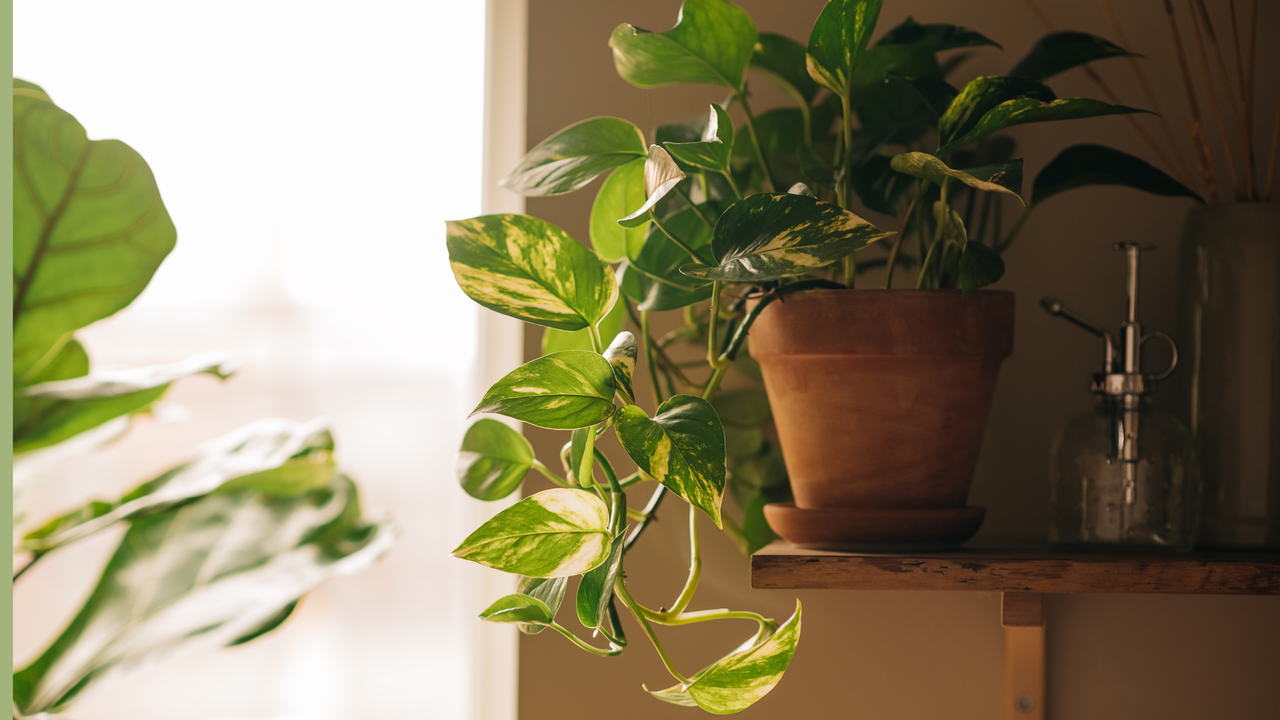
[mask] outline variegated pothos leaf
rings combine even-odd
[[[1044,102],[1031,98],[1024,97],[1006,101],[984,114],[974,127],[963,135],[940,148],[936,155],[942,155],[969,144],[977,142],[1000,130],[1016,125],[1039,122],[1075,119],[1121,114],[1145,113],[1149,111],[1118,105],[1114,105],[1088,98],[1067,98]]]
[[[624,330],[618,334],[604,353],[604,357],[612,367],[616,386],[628,400],[634,402],[634,395],[632,379],[638,355],[637,343],[633,334]]]
[[[460,288],[476,302],[499,313],[544,326],[571,331],[582,329],[601,320],[617,302],[618,288],[612,270],[598,255],[578,243],[560,228],[543,220],[523,215],[501,214],[447,222],[447,241],[452,269]]]
[[[551,354],[522,365],[506,375],[489,389],[473,413],[487,412],[501,414],[542,427],[554,429],[573,429],[590,426],[608,419],[614,412],[613,397],[616,389],[612,368],[607,360],[593,352],[571,350]]]
[[[664,146],[674,159],[694,167],[715,172],[729,172],[735,134],[732,120],[727,111],[712,103],[706,129],[700,141],[684,143],[666,143]]]
[[[474,498],[489,501],[505,498],[517,489],[535,462],[535,456],[531,445],[520,433],[498,420],[486,418],[477,421],[467,430],[458,454],[457,474],[464,491]]]
[[[896,155],[891,162],[892,169],[911,176],[928,180],[941,187],[949,179],[954,179],[972,187],[985,191],[1009,194],[1017,197],[1025,206],[1025,202],[1017,192],[998,182],[1008,170],[997,170],[1001,177],[989,175],[985,178],[967,171],[956,170],[949,167],[941,160],[930,154],[918,152],[910,152]],[[1019,177],[1020,175],[1021,159],[1017,161]]]
[[[657,145],[652,145],[644,169],[645,189],[647,199],[641,207],[629,215],[618,220],[619,225],[625,228],[636,228],[649,222],[651,218],[650,213],[655,204],[687,177],[665,149]]]
[[[749,63],[758,35],[754,22],[743,8],[725,0],[685,0],[682,4],[677,25],[670,30],[658,33],[640,29],[625,23],[616,27],[609,41],[618,74],[626,81],[639,87],[648,88],[675,83],[695,83],[720,85],[735,91],[743,90],[745,70]]]
[[[533,577],[565,577],[585,573],[606,561],[611,549],[609,507],[593,493],[576,489],[556,488],[534,494],[497,514],[465,539],[453,552],[454,556],[506,572]]]
[[[517,583],[517,593],[535,598],[543,602],[548,608],[553,619],[562,603],[568,581],[568,577],[550,578],[539,578],[522,576]],[[521,632],[528,634],[537,634],[546,628],[546,624],[532,623],[519,623],[518,627]]]
[[[879,239],[894,234],[872,225],[860,217],[835,205],[801,195],[772,193],[752,195],[727,208],[715,227],[712,249],[718,265],[713,267],[691,264],[680,268],[683,274],[706,280],[755,283],[796,276],[830,264]]]
[[[553,621],[553,613],[543,601],[531,596],[516,593],[505,596],[494,602],[480,614],[479,618],[490,622],[547,625]]]
[[[723,425],[710,404],[700,398],[684,395],[676,395],[659,406],[657,415],[652,420],[636,405],[627,405],[619,411],[616,420],[616,432],[627,453],[640,468],[691,504],[705,511],[719,527],[722,523],[720,509],[726,477],[726,454]]]

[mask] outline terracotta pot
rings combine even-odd
[[[851,509],[847,536],[851,543],[875,543],[877,532],[867,528],[867,510],[951,510],[965,508],[1000,365],[1012,349],[1014,296],[1009,292],[979,291],[964,298],[959,291],[812,290],[791,295],[766,307],[750,331],[750,352],[762,368],[798,510]],[[822,532],[828,546],[841,544],[839,527]],[[812,523],[842,522],[830,513],[812,514]],[[976,531],[982,512],[976,508],[976,522],[956,544]],[[883,538],[901,544],[903,531],[894,531]],[[948,544],[932,534],[930,545]]]

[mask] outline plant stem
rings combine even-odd
[[[595,484],[592,475],[595,460],[594,447],[595,439],[596,435],[594,427],[587,429],[587,439],[583,454],[578,471],[578,482],[581,487],[586,488],[590,488]]]
[[[698,510],[694,505],[689,504],[689,529],[691,558],[688,578],[682,591],[673,604],[669,612],[678,614],[682,612],[690,603],[696,591],[700,578],[702,563],[698,538],[696,518]]]
[[[19,578],[29,570],[47,553],[43,552],[34,552],[29,562],[28,562],[13,574],[11,582],[15,583]]]
[[[687,204],[708,228],[714,228],[714,222],[711,221],[697,204],[693,202],[688,192],[683,188],[682,183],[675,185],[676,192],[684,199]]]
[[[707,363],[714,369],[719,369],[722,363],[726,362],[719,355],[717,339],[719,324],[720,297],[723,285],[720,281],[713,281],[710,302],[710,315],[708,325],[708,348]]]
[[[740,200],[744,197],[733,178],[731,172],[722,172],[721,175],[725,178],[736,198]]]
[[[664,224],[658,219],[657,215],[651,212],[651,218],[655,225],[673,242],[682,249],[689,253],[693,259],[705,265],[713,264],[706,259],[699,253],[690,246],[670,232]]]
[[[647,363],[647,368],[650,376],[655,414],[661,403],[660,392],[656,367],[654,360],[649,324],[649,311],[642,311],[640,326]]]
[[[632,547],[649,524],[656,519],[656,511],[668,492],[666,486],[659,484],[653,495],[650,498],[643,512],[645,516],[632,530],[624,542],[624,552]]]
[[[593,324],[589,324],[588,327],[589,335],[596,353],[603,353],[605,348],[601,339],[598,328]]]
[[[771,625],[776,629],[776,622],[757,613],[746,611],[733,611],[726,609],[717,609],[698,611],[686,613],[664,612],[659,612],[646,608],[641,608],[646,618],[661,625],[674,626],[691,624],[701,622],[726,619],[743,619],[755,621],[764,628]]]
[[[611,657],[616,656],[622,652],[622,648],[614,646],[608,649],[597,648],[583,641],[577,637],[570,631],[556,623],[552,622],[548,626],[565,636],[581,649],[598,656],[607,657]]]
[[[754,122],[754,117],[749,106],[745,92],[740,91],[735,94],[735,98],[739,103],[743,111],[747,128],[757,160],[760,164],[765,177],[765,192],[776,192],[776,185],[772,171],[763,153]]]
[[[616,595],[631,612],[657,651],[664,665],[670,674],[682,685],[689,683],[688,679],[679,672],[673,664],[651,626],[642,608],[630,595],[626,589],[621,570],[614,582],[614,590]]]
[[[930,246],[927,254],[921,265],[917,283],[917,289],[923,289],[925,286],[925,281],[930,262],[941,242],[945,227],[950,217],[942,220],[936,218],[936,211],[935,213],[935,222],[936,226],[933,241]],[[947,184],[945,180],[941,189],[940,202],[945,209],[949,209],[947,202]]]
[[[890,290],[894,271],[901,244],[909,229],[909,225],[916,205],[923,191],[923,181],[917,181],[917,191],[913,196],[900,227],[887,259],[885,273],[881,288]]]
[[[851,206],[852,192],[851,188],[852,162],[852,129],[851,104],[848,95],[848,87],[842,97],[842,116],[843,146],[844,156],[841,160],[843,167],[837,189],[837,202],[842,208],[847,209]],[[846,284],[848,284],[848,279],[846,274]]]
[[[575,486],[559,476],[552,471],[540,461],[534,458],[533,468],[554,483],[562,487],[571,488]]]

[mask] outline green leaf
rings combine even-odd
[[[30,385],[82,377],[89,373],[90,363],[87,353],[82,344],[74,337],[66,336],[67,340],[55,353],[48,353],[44,362],[30,369],[29,375],[16,381],[21,385]]]
[[[521,576],[517,584],[517,593],[535,598],[541,601],[548,607],[550,616],[554,617],[562,603],[568,581],[568,577],[550,578],[533,578]],[[546,624],[532,623],[521,623],[517,626],[524,634],[537,634],[546,628]]]
[[[612,368],[616,386],[628,401],[634,402],[633,376],[638,354],[637,343],[632,333],[624,331],[617,334],[603,355]]]
[[[941,237],[963,249],[967,246],[968,242],[966,228],[958,213],[947,203],[940,200],[933,203],[934,222],[941,227]]]
[[[725,425],[755,428],[771,423],[773,418],[767,393],[758,388],[745,388],[721,392],[712,401],[713,406]]]
[[[819,86],[807,72],[806,47],[789,38],[775,33],[760,33],[751,60],[751,66],[764,72],[792,101],[801,106],[808,106],[818,94]]]
[[[620,77],[637,87],[651,88],[674,83],[687,83],[720,85],[736,92],[743,89],[745,72],[757,40],[757,30],[750,16],[740,7],[724,0],[685,0],[681,7],[676,26],[667,32],[655,33],[622,23],[613,31],[609,44],[613,51],[615,66]]]
[[[505,376],[490,388],[472,414],[486,412],[501,414],[545,428],[556,429],[573,429],[598,424],[614,414],[613,398],[615,391],[612,366],[599,354],[582,351],[565,351],[548,355],[525,364]]]
[[[996,251],[978,242],[966,243],[959,262],[960,280],[963,292],[966,295],[998,281],[1004,273],[1004,264],[1002,259]]]
[[[630,265],[636,270],[664,284],[674,285],[683,290],[691,291],[707,284],[679,273],[679,267],[695,259],[686,250],[672,241],[662,229],[653,226],[642,250],[630,259]],[[687,208],[664,219],[663,226],[686,245],[700,253],[704,253],[712,241],[712,229],[705,224],[692,209]]]
[[[881,0],[830,0],[824,7],[812,30],[807,49],[807,65],[809,73],[813,79],[842,98],[850,98],[850,86],[854,71],[876,25],[882,4]]]
[[[524,594],[512,594],[503,597],[493,603],[478,616],[483,620],[500,623],[516,623],[540,625],[549,625],[553,620],[553,613],[542,600]]]
[[[624,263],[621,269],[620,282],[624,292],[638,303],[638,309],[642,311],[657,312],[683,308],[707,300],[710,296],[712,289],[710,283],[693,290],[685,290],[683,285],[657,281],[647,274],[640,271],[630,263]],[[682,252],[676,268],[688,262],[688,254]]]
[[[32,552],[47,552],[98,531],[116,522],[156,512],[214,492],[233,492],[246,487],[282,495],[293,495],[330,484],[336,468],[332,456],[333,440],[328,428],[320,421],[301,423],[280,419],[262,419],[202,444],[195,456],[131,490],[115,502],[94,501],[53,519],[24,537],[22,548]]]
[[[56,444],[122,416],[141,411],[160,398],[174,381],[195,374],[206,373],[225,379],[234,372],[235,364],[223,353],[211,353],[192,357],[175,363],[118,371],[104,371],[89,375],[30,386],[19,392],[20,403],[15,403],[16,422],[13,450],[16,455]]]
[[[1046,35],[1039,40],[1027,56],[1022,59],[1009,74],[1011,76],[1042,80],[1083,64],[1107,58],[1125,56],[1141,57],[1097,36],[1077,31],[1061,31]]]
[[[1023,168],[1023,160],[1020,158],[976,167],[963,168],[963,172],[984,181],[996,184],[1021,197],[1021,191]]]
[[[621,227],[616,220],[629,213],[631,209],[643,205],[646,199],[644,176],[646,159],[636,158],[614,171],[603,184],[592,206],[589,227],[592,246],[605,261],[616,262],[638,251],[642,245],[648,228],[647,223],[642,223],[634,228]]]
[[[660,405],[656,416],[651,420],[639,406],[629,405],[622,408],[616,417],[616,430],[623,447],[639,468],[693,505],[705,511],[720,528],[722,522],[720,510],[725,483],[726,455],[723,426],[711,404],[697,397],[677,395]]]
[[[532,323],[569,331],[582,329],[601,320],[615,304],[618,290],[611,268],[598,255],[584,247],[555,225],[530,216],[503,214],[483,216],[447,223],[450,262],[458,284],[469,297],[491,310]]]
[[[30,715],[62,707],[81,691],[102,681],[166,661],[188,650],[229,645],[263,629],[303,594],[330,577],[361,571],[388,548],[395,534],[388,525],[372,525],[361,519],[356,487],[349,478],[336,474],[325,487],[286,497],[249,488],[209,495],[199,500],[133,520],[90,597],[65,630],[37,660],[14,676],[14,702],[23,714]]]
[[[941,187],[950,179],[954,179],[972,187],[989,192],[1005,193],[1016,197],[1025,205],[1020,195],[1000,182],[1007,176],[1016,164],[1018,180],[1021,178],[1021,159],[992,171],[982,168],[974,169],[987,177],[975,176],[969,172],[951,169],[942,161],[930,154],[918,152],[910,152],[897,155],[891,160],[891,166],[895,171],[933,182]]]
[[[734,144],[735,134],[732,120],[727,112],[718,105],[712,104],[708,123],[700,141],[685,143],[668,143],[663,146],[673,158],[684,165],[696,168],[725,173],[730,172],[730,161]]]
[[[609,557],[612,538],[609,532],[609,511],[604,502],[591,492],[574,489],[556,488],[537,493],[500,512],[475,531],[452,552],[454,556],[507,572],[533,577],[565,577],[584,573],[604,563]]]
[[[176,242],[176,231],[163,202],[150,167],[136,151],[118,140],[88,141],[84,128],[72,116],[52,103],[40,88],[24,82],[31,87],[15,87],[13,98],[13,377],[23,378],[50,353],[57,354],[66,334],[115,313],[139,295]]]
[[[666,150],[659,146],[652,145],[644,169],[645,190],[647,199],[640,208],[629,215],[617,220],[618,224],[625,228],[636,228],[649,222],[651,208],[687,177]]]
[[[865,162],[854,168],[853,187],[859,198],[869,210],[896,217],[900,212],[899,204],[915,182],[907,175],[894,171],[891,166],[891,158],[881,155],[874,155]]]
[[[728,209],[716,224],[712,246],[718,265],[714,267],[695,265],[680,268],[684,274],[707,280],[756,283],[800,275],[836,261],[877,240],[892,234],[833,204],[821,202],[806,196],[787,194],[756,194],[736,203]]]
[[[1064,150],[1040,172],[1033,185],[1032,202],[1037,204],[1061,192],[1090,185],[1122,185],[1162,196],[1187,196],[1204,203],[1199,195],[1159,169],[1136,157],[1105,146],[1086,144],[1069,147]]]
[[[457,474],[463,489],[474,498],[489,501],[505,498],[517,489],[535,462],[535,456],[531,445],[520,433],[498,420],[485,418],[477,421],[466,432],[458,455]]]
[[[701,709],[717,714],[730,714],[746,709],[772,690],[781,679],[794,654],[801,632],[801,603],[797,600],[796,610],[792,617],[764,642],[724,658],[702,672],[687,690]]]
[[[579,620],[585,627],[595,629],[608,621],[608,607],[613,594],[613,585],[621,566],[624,547],[624,536],[620,535],[613,540],[610,554],[607,561],[583,575],[580,582],[576,598],[576,609]]]
[[[954,98],[938,120],[939,142],[941,146],[950,146],[954,140],[970,132],[987,113],[1007,101],[1021,97],[1027,97],[1050,102],[1057,99],[1051,88],[1036,81],[1023,78],[991,76],[980,76],[970,81]]]
[[[878,41],[877,45],[914,44],[926,46],[934,53],[957,48],[981,46],[992,46],[1003,49],[1000,45],[981,34],[967,27],[945,24],[920,24],[910,17],[889,31]]]
[[[850,100],[856,108],[860,107],[868,91],[884,84],[892,77],[910,78],[939,77],[941,73],[935,54],[926,47],[918,45],[879,45],[865,51],[853,71],[849,86]]]
[[[569,350],[595,351],[589,330],[585,329],[570,332],[547,327],[542,336],[542,355]],[[598,325],[598,331],[602,337],[611,337],[620,332],[627,318],[625,303],[618,301]]]
[[[568,193],[579,189],[610,170],[646,155],[644,134],[634,125],[623,119],[612,117],[597,117],[568,126],[531,149],[522,159],[517,168],[501,183],[504,187],[527,196],[550,196]]]
[[[986,113],[974,128],[959,138],[940,148],[937,155],[943,155],[955,149],[978,141],[998,131],[1015,125],[1038,122],[1078,119],[1119,114],[1144,113],[1148,111],[1118,105],[1114,105],[1087,98],[1070,98],[1044,102],[1031,98],[1020,98],[1004,102]]]

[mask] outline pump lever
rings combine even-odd
[[[1042,298],[1041,305],[1050,315],[1062,318],[1104,339],[1105,347],[1105,363],[1104,372],[1109,373],[1114,372],[1115,344],[1114,336],[1108,330],[1067,308],[1063,302],[1057,299],[1046,296]]]

